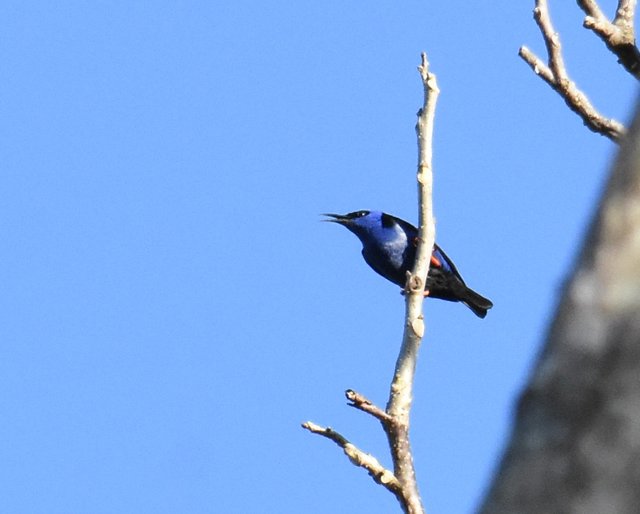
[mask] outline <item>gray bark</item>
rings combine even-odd
[[[573,513],[577,514],[640,513],[640,112],[637,111],[628,135],[624,140],[571,278],[567,281],[544,347],[529,383],[520,397],[512,436],[480,512],[484,514]]]

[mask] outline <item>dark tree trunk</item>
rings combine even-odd
[[[573,273],[566,285],[544,348],[529,383],[519,401],[514,431],[480,512],[484,514],[572,513],[579,514],[623,514],[640,512],[640,116],[637,111],[633,123],[620,151]]]

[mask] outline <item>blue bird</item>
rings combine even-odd
[[[330,218],[323,221],[338,223],[347,228],[359,238],[363,246],[362,255],[369,266],[380,275],[404,289],[406,280],[406,272],[412,270],[415,261],[418,236],[418,229],[406,221],[379,211],[360,210],[343,215],[333,214],[324,214]],[[484,318],[493,305],[491,301],[469,288],[451,260],[438,245],[434,245],[429,272],[425,288],[425,296],[456,302],[461,302],[466,305],[479,317]]]

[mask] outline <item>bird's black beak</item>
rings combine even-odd
[[[346,225],[350,220],[351,219],[344,215],[325,213],[324,212],[323,216],[326,216],[330,219],[325,219],[321,221],[330,222],[332,222],[337,223],[342,225]]]

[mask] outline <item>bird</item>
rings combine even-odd
[[[407,272],[412,270],[415,262],[418,236],[418,229],[410,223],[392,215],[380,211],[368,210],[359,210],[342,215],[338,214],[323,214],[327,217],[324,221],[336,223],[345,227],[359,238],[363,246],[362,255],[369,266],[380,275],[404,289],[407,276]],[[438,245],[434,244],[429,271],[425,286],[425,296],[453,302],[461,302],[472,310],[477,317],[484,318],[493,305],[491,301],[468,287],[452,261]]]

